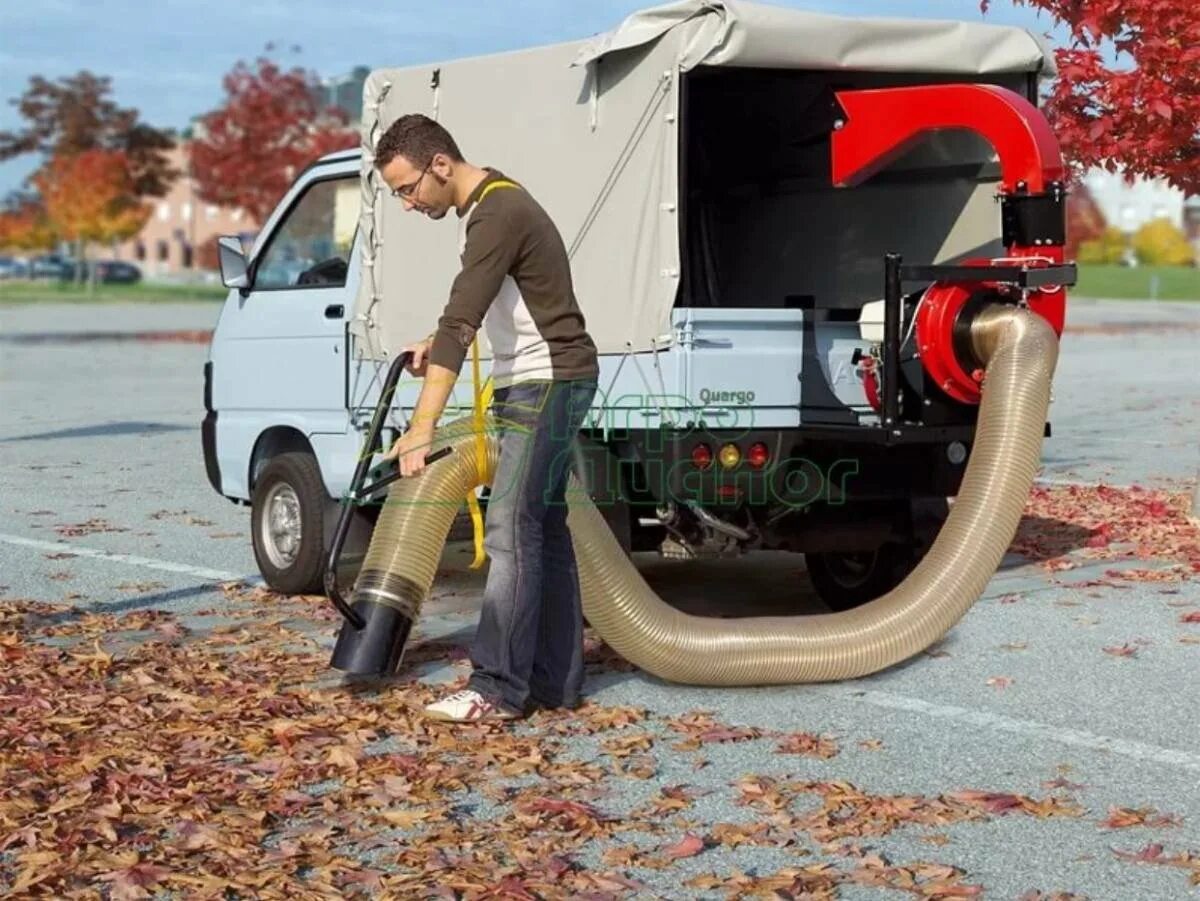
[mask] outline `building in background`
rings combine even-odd
[[[171,166],[181,173],[163,198],[151,198],[152,212],[144,227],[135,237],[117,245],[114,251],[116,259],[133,262],[141,268],[145,277],[155,279],[191,278],[213,270],[216,250],[204,248],[223,235],[239,235],[247,249],[258,231],[258,224],[242,211],[205,203],[198,198],[194,181],[190,176],[188,142],[182,141],[168,153]]]
[[[1193,195],[1185,199],[1183,213],[1183,229],[1189,241],[1196,250],[1197,259],[1200,260],[1200,195]]]

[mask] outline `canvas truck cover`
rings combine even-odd
[[[486,56],[372,72],[365,85],[362,133],[362,277],[351,328],[359,357],[383,360],[433,331],[459,267],[456,215],[433,223],[391,198],[373,166],[373,146],[389,124],[405,113],[422,112],[446,125],[471,163],[496,167],[531,191],[557,224],[570,254],[576,294],[601,355],[663,348],[670,338],[670,318],[681,276],[678,180],[680,74],[700,66],[960,74],[967,78],[1005,73],[1053,74],[1052,58],[1033,34],[1018,28],[951,21],[842,17],[732,0],[685,0],[633,13],[612,31],[591,39]],[[491,352],[481,328],[480,349],[486,358]]]

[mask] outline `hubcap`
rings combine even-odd
[[[876,564],[877,550],[868,552],[831,554],[826,558],[829,572],[840,585],[849,588],[856,587],[864,583],[869,579]]]
[[[261,544],[273,566],[279,569],[286,569],[294,563],[300,548],[302,533],[302,523],[299,499],[294,489],[286,483],[280,483],[271,488],[265,500],[260,529]]]

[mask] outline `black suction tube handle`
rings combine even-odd
[[[363,485],[372,468],[370,462],[375,453],[381,450],[380,439],[399,379],[412,356],[411,351],[404,351],[393,361],[385,378],[380,397],[370,424],[364,450],[358,461],[348,489],[342,499],[340,512],[327,560],[324,582],[326,593],[336,608],[353,628],[362,629],[365,623],[343,597],[337,579],[337,569],[355,507],[364,496],[372,496],[385,486],[402,477],[398,471],[372,484],[364,494]],[[452,448],[446,447],[424,458],[427,464],[448,454]]]

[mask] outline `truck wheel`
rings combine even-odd
[[[871,551],[806,553],[805,560],[810,580],[823,602],[833,611],[841,611],[853,608],[882,596],[901,582],[915,564],[912,553],[902,545],[887,543]]]
[[[929,550],[948,514],[947,499],[939,498],[914,498],[909,503],[913,540],[913,544],[886,543],[873,550],[858,552],[805,553],[805,560],[811,582],[824,603],[833,611],[848,610],[880,597],[900,584],[911,572]]]
[[[260,475],[253,490],[251,520],[253,549],[260,571],[271,589],[290,594],[313,594],[322,592],[325,563],[323,516],[328,499],[316,459],[312,454],[303,452],[285,452],[271,459]]]

